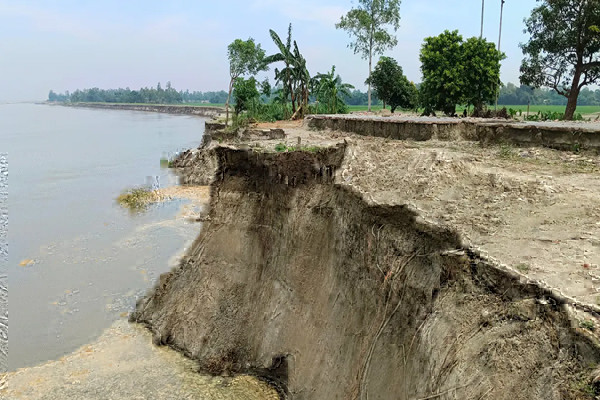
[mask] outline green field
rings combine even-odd
[[[557,112],[564,113],[566,106],[558,105],[530,105],[530,114],[534,114],[540,112]],[[578,106],[576,112],[583,115],[600,113],[600,106]],[[518,111],[521,110],[524,114],[527,110],[527,105],[500,105],[497,107],[501,108],[505,107],[509,110],[511,108]],[[349,111],[367,111],[367,105],[361,105],[359,106],[348,106]],[[377,111],[382,109],[382,105],[372,106],[372,111]],[[457,106],[457,114],[463,113],[464,107],[460,106]],[[493,109],[493,105],[489,108]]]

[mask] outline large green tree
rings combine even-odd
[[[369,63],[369,73],[368,78],[371,78],[372,66],[372,59],[374,54],[381,54],[386,50],[395,47],[397,43],[396,37],[389,32],[390,27],[395,33],[399,27],[400,17],[400,0],[358,0],[358,6],[352,9],[336,24],[336,28],[346,30],[354,40],[348,45],[353,49],[355,54],[360,54],[364,59],[368,59]],[[371,87],[369,84],[368,91],[368,110],[371,111]]]
[[[422,105],[425,109],[425,113],[428,114],[439,109],[448,115],[454,115],[457,104],[461,103],[463,99],[464,77],[464,67],[462,61],[462,55],[461,46],[463,39],[456,30],[451,32],[447,30],[438,36],[426,38],[421,50],[420,57],[423,80],[420,88]]]
[[[504,54],[498,51],[496,45],[481,38],[473,37],[464,42],[461,46],[461,52],[463,63],[464,76],[462,81],[464,85],[463,90],[463,101],[468,106],[473,105],[476,111],[482,111],[485,105],[494,101],[498,93],[500,82],[500,61],[505,58]]]
[[[249,79],[245,79],[239,76],[234,83],[233,88],[233,95],[235,102],[235,106],[234,110],[237,117],[242,111],[251,109],[253,102],[258,102],[260,94],[257,88],[257,83],[254,77],[250,77]]]
[[[572,119],[577,106],[578,97],[583,87],[600,81],[600,36],[598,28],[600,24],[600,0],[537,0],[541,4],[534,9],[530,17],[526,21],[526,31],[530,36],[529,42],[521,45],[525,57],[522,63],[520,80],[524,84],[536,87],[549,87],[568,99],[564,119]]]
[[[229,112],[229,106],[234,83],[240,77],[244,75],[253,75],[260,71],[268,69],[264,62],[265,52],[261,47],[260,44],[256,44],[251,37],[246,42],[238,38],[228,46],[228,57],[230,65],[230,79],[228,95],[226,103],[226,125],[228,124]]]
[[[395,59],[388,57],[381,57],[367,82],[376,90],[378,98],[390,105],[392,114],[399,107],[408,109],[415,108],[417,101],[417,90],[414,84],[409,81],[403,73],[402,69],[398,64]]]
[[[493,43],[488,42],[481,38],[473,37],[464,42],[462,37],[456,30],[451,32],[447,30],[438,36],[426,38],[421,50],[420,56],[423,79],[420,89],[421,104],[425,109],[426,115],[440,109],[447,115],[455,115],[456,104],[474,105],[476,110],[482,110],[485,105],[494,100],[501,84],[500,79],[500,62],[504,57],[503,53],[499,52]]]

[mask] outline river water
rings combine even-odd
[[[169,270],[177,253],[196,236],[202,225],[175,218],[183,202],[175,201],[152,207],[145,213],[133,214],[117,205],[114,200],[124,189],[145,184],[149,178],[163,186],[175,185],[176,177],[169,171],[160,167],[161,156],[199,145],[204,129],[204,118],[126,111],[99,110],[28,104],[0,105],[0,153],[7,153],[9,177],[8,203],[9,217],[8,242],[8,263],[3,263],[0,276],[9,275],[9,341],[8,370],[30,366],[60,357],[95,339],[117,319],[126,317],[125,313],[132,310],[137,298],[153,285],[159,274]]]

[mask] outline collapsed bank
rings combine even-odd
[[[177,268],[162,276],[153,290],[139,301],[132,320],[148,325],[157,344],[169,345],[197,361],[202,369],[213,374],[253,373],[272,383],[283,397],[298,399],[432,399],[470,398],[477,399],[591,399],[597,391],[594,369],[600,361],[600,348],[595,334],[578,326],[575,314],[582,311],[592,322],[598,315],[598,307],[574,299],[554,287],[531,279],[482,253],[461,230],[454,226],[453,213],[475,225],[497,211],[491,207],[477,217],[447,207],[446,189],[434,196],[427,195],[434,181],[451,188],[457,175],[473,183],[451,199],[454,208],[469,196],[493,196],[501,204],[514,204],[523,197],[544,202],[548,197],[541,182],[511,182],[484,186],[489,194],[476,188],[490,174],[469,168],[463,161],[444,157],[445,152],[412,149],[410,144],[357,139],[335,132],[315,133],[314,129],[341,129],[365,135],[399,139],[426,140],[430,137],[401,136],[398,132],[424,132],[418,122],[380,128],[376,124],[392,124],[384,119],[363,120],[362,127],[352,118],[315,117],[307,120],[303,138],[318,141],[319,134],[338,144],[280,153],[271,151],[277,141],[259,138],[249,145],[211,146],[184,153],[177,162],[187,182],[211,183],[211,202],[203,230]],[[538,134],[543,146],[553,139],[558,149],[577,146],[596,150],[594,135],[566,133],[554,136]],[[381,164],[383,153],[386,165],[406,163],[404,181],[395,179]],[[506,133],[502,140],[517,143],[526,135]],[[438,139],[456,141],[456,131],[448,130]],[[428,127],[439,135],[439,122]],[[422,211],[421,204],[441,213]],[[488,198],[481,198],[481,204],[494,203]]]

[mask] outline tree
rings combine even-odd
[[[339,74],[335,75],[335,64],[329,73],[323,74],[317,74],[314,78],[314,84],[317,95],[317,99],[321,99],[326,105],[327,112],[333,114],[338,113],[340,106],[344,106],[343,96],[350,96],[350,89],[354,89],[353,85],[343,82]]]
[[[233,95],[235,102],[235,113],[237,117],[241,112],[245,110],[249,110],[253,102],[259,98],[260,94],[256,87],[257,83],[254,77],[246,79],[240,77],[235,80],[233,87]]]
[[[409,81],[403,73],[402,69],[397,63],[395,59],[387,57],[381,57],[370,77],[367,83],[371,84],[376,91],[379,99],[390,105],[392,114],[399,107],[407,109],[414,108],[417,102],[417,90],[414,84]]]
[[[355,54],[360,53],[363,58],[369,60],[369,74],[367,79],[371,77],[372,67],[372,59],[374,54],[381,54],[386,50],[395,47],[397,43],[396,37],[389,33],[387,29],[391,27],[395,33],[399,27],[400,15],[399,11],[400,5],[400,0],[358,0],[358,7],[350,10],[346,15],[342,17],[336,28],[346,30],[355,40],[348,45],[353,49]],[[371,88],[369,84],[368,91],[368,110],[371,111]]]
[[[454,115],[456,107],[463,100],[464,74],[461,52],[462,37],[457,30],[451,32],[447,30],[438,36],[426,38],[420,53],[421,69],[423,76],[420,95],[426,115],[438,109],[449,115]]]
[[[267,70],[267,66],[264,62],[265,52],[261,48],[260,44],[256,44],[251,37],[246,42],[238,38],[228,46],[228,57],[230,64],[230,81],[228,95],[226,103],[226,125],[228,125],[229,107],[231,95],[235,81],[240,77],[247,74],[253,75],[260,71]]]
[[[462,44],[461,53],[463,61],[464,77],[463,101],[468,106],[473,105],[476,112],[481,112],[486,104],[490,103],[495,100],[500,82],[500,61],[505,58],[504,54],[497,50],[495,44],[488,42],[482,38],[472,37]]]
[[[306,61],[300,52],[296,41],[293,41],[293,49],[291,36],[292,26],[290,23],[288,30],[287,42],[284,44],[280,37],[272,30],[269,31],[273,41],[278,48],[280,52],[269,56],[264,59],[265,64],[269,64],[279,62],[283,62],[285,66],[282,70],[275,69],[275,76],[276,82],[282,84],[283,88],[281,95],[285,100],[290,95],[293,114],[291,119],[302,117],[308,106],[309,92],[309,86],[311,79],[310,75],[306,66]]]
[[[455,115],[456,104],[474,105],[476,111],[481,111],[486,104],[494,100],[500,84],[500,61],[504,58],[504,54],[498,51],[494,44],[483,39],[474,37],[464,41],[462,36],[456,30],[451,32],[447,30],[438,36],[426,38],[421,50],[420,59],[422,63],[423,82],[420,90],[421,101],[427,115],[435,110],[441,110],[447,115]]]
[[[600,24],[600,0],[537,0],[542,3],[533,10],[531,16],[525,21],[526,31],[530,36],[529,42],[521,45],[524,56],[520,70],[520,80],[524,84],[536,87],[548,87],[568,99],[565,113],[565,119],[572,119],[577,106],[578,97],[583,87],[600,81],[600,34],[598,28]]]

